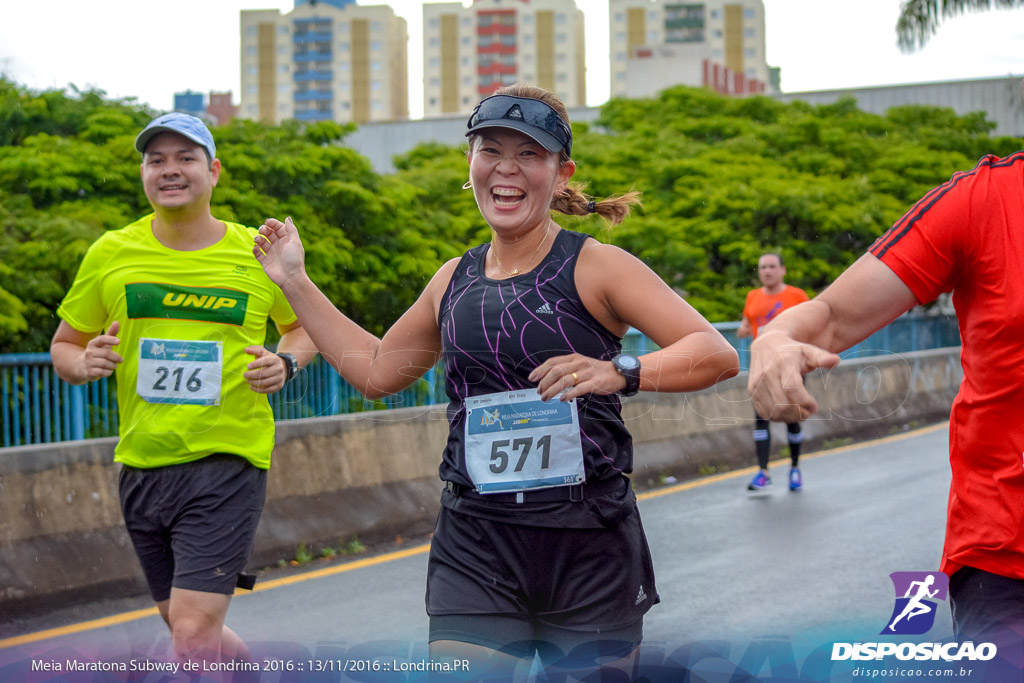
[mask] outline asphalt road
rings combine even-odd
[[[793,494],[784,486],[788,464],[774,465],[775,489],[755,496],[744,490],[751,473],[733,473],[644,493],[639,505],[652,550],[661,602],[649,612],[645,624],[645,656],[657,659],[710,647],[725,665],[756,655],[757,647],[777,648],[763,657],[766,672],[796,670],[816,649],[829,648],[833,642],[877,640],[893,609],[894,589],[888,574],[897,571],[935,571],[941,552],[949,477],[946,427],[942,426],[812,455],[802,461],[805,489]],[[397,557],[384,555],[263,582],[260,590],[234,598],[227,621],[251,646],[256,657],[297,662],[401,656],[411,659],[426,657],[427,620],[423,605],[426,559],[425,545]],[[164,655],[168,644],[166,628],[157,616],[136,616],[122,611],[139,603],[125,602],[93,606],[108,611],[108,626],[82,619],[83,609],[54,612],[37,619],[17,621],[0,631],[0,681],[22,673],[27,661],[82,659],[120,661]],[[942,601],[929,641],[951,637],[948,607]],[[261,680],[288,680],[287,672],[265,673]],[[371,680],[411,680],[379,676]]]

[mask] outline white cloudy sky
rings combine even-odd
[[[232,90],[239,97],[239,10],[273,8],[291,11],[291,0],[177,0],[171,4],[144,0],[0,0],[0,73],[33,89],[60,87],[73,83],[81,88],[95,86],[116,97],[134,97],[158,109],[171,108],[175,90]],[[786,92],[953,79],[1024,75],[1024,9],[965,15],[945,23],[924,49],[907,56],[897,49],[894,28],[900,0],[766,0],[767,61],[781,68],[782,88]],[[588,104],[599,105],[608,98],[608,4],[606,0],[576,0],[586,17]],[[413,118],[422,115],[422,2],[418,0],[359,0],[359,4],[389,4],[409,22],[410,106]]]

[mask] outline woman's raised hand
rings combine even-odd
[[[304,277],[304,250],[296,228],[289,217],[282,222],[274,218],[269,218],[260,227],[254,241],[253,253],[270,279],[283,288],[292,281]]]

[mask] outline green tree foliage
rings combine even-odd
[[[881,116],[861,112],[851,98],[826,106],[778,102],[767,97],[726,98],[702,89],[671,88],[655,99],[610,101],[594,125],[575,124],[576,180],[585,183],[589,194],[601,198],[636,188],[644,193],[643,204],[624,224],[610,229],[598,217],[555,217],[563,225],[623,247],[644,260],[710,320],[737,320],[746,291],[756,284],[756,259],[765,249],[781,250],[787,260],[788,280],[815,293],[826,286],[924,193],[989,152],[1001,157],[1020,149],[1020,139],[988,137],[992,125],[980,114],[957,116],[950,109],[900,106]],[[216,216],[255,227],[268,217],[292,217],[304,238],[310,275],[342,310],[379,335],[409,306],[441,264],[490,237],[470,190],[459,189],[468,177],[466,148],[427,143],[395,158],[396,174],[376,174],[367,160],[343,144],[352,127],[333,123],[266,125],[248,120],[214,129],[223,171],[213,198]],[[139,157],[133,139],[153,114],[130,100],[108,101],[100,91],[33,93],[0,78],[0,351],[45,351],[58,322],[54,313],[90,244],[105,231],[120,228],[150,211],[139,180]]]
[[[861,112],[852,97],[819,107],[800,102],[786,104],[764,97],[726,98],[707,91],[681,87],[667,90],[657,98],[644,100],[615,99],[606,104],[594,129],[578,134],[574,148],[580,176],[590,181],[590,189],[598,197],[635,187],[644,192],[644,206],[637,216],[611,232],[608,239],[643,259],[712,321],[737,320],[747,290],[757,284],[755,266],[761,252],[780,248],[786,259],[789,281],[814,293],[824,288],[920,197],[957,171],[970,168],[986,153],[1005,155],[1020,149],[1020,139],[989,138],[990,125],[980,113],[959,117],[947,108],[899,107],[882,116]]]
[[[353,127],[324,122],[303,126],[292,121],[276,128],[249,121],[237,121],[214,130],[223,171],[213,198],[215,216],[255,227],[269,217],[292,217],[304,237],[310,274],[328,296],[348,314],[379,335],[409,306],[442,262],[462,252],[465,240],[452,236],[480,233],[443,213],[445,195],[374,173],[367,159],[341,144]],[[0,78],[0,284],[0,351],[45,351],[58,322],[54,311],[66,292],[89,245],[106,230],[118,229],[151,211],[139,181],[139,155],[133,148],[134,135],[155,115],[130,101],[106,101],[101,91],[32,93]],[[427,221],[420,204],[433,205]]]

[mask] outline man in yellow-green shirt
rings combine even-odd
[[[158,609],[170,628],[176,656],[189,659],[235,659],[249,656],[243,642],[224,622],[234,588],[247,582],[244,572],[263,505],[274,434],[273,416],[266,395],[278,391],[316,352],[283,295],[252,258],[253,229],[213,218],[209,204],[221,170],[212,135],[201,120],[178,112],[155,118],[136,138],[135,148],[142,153],[141,178],[154,213],[102,236],[88,249],[72,287],[57,311],[61,319],[50,349],[57,375],[75,385],[116,374],[121,433],[114,459],[122,464],[120,492],[125,521]],[[282,334],[276,355],[263,347],[269,318]]]

